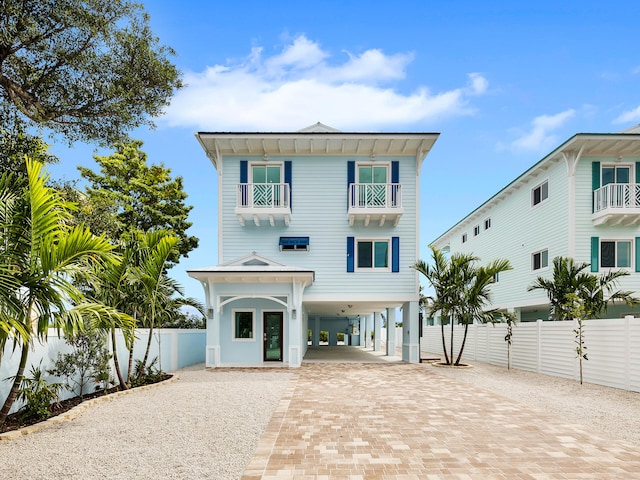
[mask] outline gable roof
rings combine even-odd
[[[519,189],[533,177],[538,175],[540,171],[548,169],[551,164],[572,157],[579,159],[585,156],[631,156],[635,157],[640,156],[640,125],[619,133],[578,133],[571,137],[503,188],[434,240],[431,244],[437,244],[459,227],[469,221],[474,221],[485,214],[489,209],[509,196],[513,190]]]
[[[244,156],[267,156],[272,155],[287,156],[318,155],[364,155],[368,156],[387,155],[391,156],[414,155],[420,165],[433,146],[440,133],[380,133],[342,132],[319,122],[296,132],[196,132],[195,136],[216,169],[223,155]]]

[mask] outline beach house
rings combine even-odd
[[[410,267],[418,259],[419,205],[419,181],[423,161],[438,137],[438,133],[365,133],[343,132],[319,123],[296,132],[200,132],[195,135],[218,173],[218,253],[210,252],[214,266],[189,270],[189,275],[201,282],[205,292],[207,315],[206,365],[211,366],[241,366],[280,362],[291,367],[299,366],[309,344],[319,345],[321,331],[329,344],[366,345],[370,342],[369,328],[376,334],[372,348],[380,348],[380,328],[383,318],[391,324],[403,323],[402,358],[409,362],[419,362],[419,281],[417,272]],[[385,347],[395,354],[396,343],[390,338]]]
[[[457,252],[472,253],[485,263],[498,258],[509,259],[514,270],[501,273],[491,288],[492,307],[514,310],[522,321],[546,320],[550,319],[548,301],[544,291],[527,289],[538,276],[550,276],[553,268],[553,258],[557,256],[571,257],[577,262],[589,262],[591,272],[605,272],[611,269],[626,269],[631,275],[622,278],[618,288],[640,292],[640,126],[618,133],[580,133],[571,137],[437,238],[431,243],[435,248],[451,253]],[[638,310],[621,304],[608,308],[607,317],[615,317],[638,314]]]

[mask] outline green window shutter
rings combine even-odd
[[[591,237],[591,272],[599,272],[599,237]]]
[[[596,161],[595,161],[593,162],[592,163],[592,190],[594,191],[600,188],[600,162]]]
[[[635,240],[635,270],[636,272],[640,272],[640,237],[636,237]]]
[[[640,184],[640,162],[636,162],[635,165],[635,182],[638,184]]]

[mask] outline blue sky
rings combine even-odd
[[[192,209],[190,234],[200,237],[200,247],[171,271],[190,296],[205,299],[198,283],[186,275],[185,269],[217,265],[217,173],[194,138],[195,131],[294,131],[319,121],[344,131],[440,132],[440,137],[424,163],[421,182],[420,257],[427,259],[430,242],[574,133],[621,131],[640,123],[640,52],[636,44],[640,2],[564,1],[464,1],[446,2],[424,1],[365,2],[349,1],[181,1],[157,0],[145,4],[154,31],[162,43],[176,49],[175,62],[188,86],[176,94],[164,117],[157,119],[157,129],[132,131],[132,137],[143,140],[151,163],[165,163],[175,176],[182,176]],[[51,149],[62,161],[48,170],[54,178],[78,179],[77,164],[97,169],[92,156],[111,153],[85,144],[69,148],[57,142]]]

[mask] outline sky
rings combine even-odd
[[[199,247],[170,271],[188,295],[204,301],[201,285],[185,273],[189,269],[217,265],[217,174],[193,135],[198,131],[296,131],[319,121],[343,131],[386,132],[437,132],[441,134],[422,166],[420,206],[420,258],[429,259],[428,244],[575,133],[618,132],[640,123],[640,51],[637,46],[640,2],[634,1],[437,1],[265,1],[157,0],[145,2],[152,29],[162,43],[177,51],[172,61],[182,73],[186,87],[176,93],[163,116],[155,120],[157,129],[139,128],[130,135],[143,141],[149,163],[163,164],[183,179],[193,225],[187,233],[200,237]],[[111,149],[96,149],[93,145],[53,143],[51,150],[61,161],[48,169],[54,179],[79,180],[78,164],[98,171],[93,155],[110,155]]]

